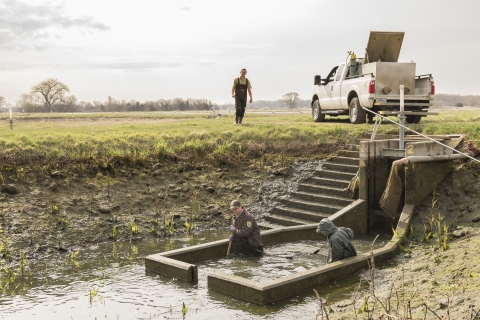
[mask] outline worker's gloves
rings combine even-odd
[[[232,225],[230,228],[230,232],[235,232],[236,228]]]
[[[231,234],[228,238],[229,241],[233,241],[233,237]]]

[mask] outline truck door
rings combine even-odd
[[[338,68],[337,73],[336,71],[335,81],[332,82],[331,93],[331,108],[334,109],[341,109],[341,86],[343,82],[344,77],[343,74],[345,68],[345,64],[341,64]]]
[[[338,67],[339,66],[335,66],[330,72],[325,80],[324,85],[320,87],[320,105],[322,109],[331,109],[333,108],[332,103],[333,89],[333,85],[335,82],[335,78]]]

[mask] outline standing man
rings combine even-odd
[[[250,81],[246,77],[247,70],[245,68],[240,70],[240,77],[234,79],[232,90],[232,97],[235,98],[236,113],[236,117],[235,124],[242,124],[242,120],[244,116],[247,100],[247,90],[250,97],[249,103],[252,103],[252,93],[251,89],[252,87]]]
[[[260,234],[260,230],[253,216],[245,210],[238,200],[233,200],[230,205],[230,209],[233,211],[234,217],[234,224],[230,228],[231,235],[229,237],[229,241],[232,241],[233,253],[239,255],[246,255],[255,256],[262,255],[263,251],[263,242]]]
[[[316,232],[321,233],[326,237],[330,248],[329,253],[329,258],[327,263],[329,263],[341,260],[358,255],[354,247],[350,241],[354,236],[353,230],[349,228],[341,227],[336,227],[327,217],[321,220]]]

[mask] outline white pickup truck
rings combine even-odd
[[[404,107],[407,123],[418,123],[422,117],[427,115],[429,107],[433,105],[435,86],[431,74],[415,76],[416,66],[415,62],[401,63],[397,62],[404,36],[404,32],[387,32],[371,31],[369,40],[364,58],[357,58],[353,52],[348,52],[348,56],[346,61],[334,67],[329,73],[327,77],[323,79],[317,74],[314,79],[314,89],[311,102],[312,112],[312,117],[315,122],[320,122],[324,120],[326,115],[332,116],[349,115],[351,122],[355,124],[365,123],[374,118],[374,114],[367,112],[364,108],[386,115],[398,115],[400,108],[400,85],[404,85]]]

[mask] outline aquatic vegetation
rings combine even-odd
[[[185,305],[185,304],[183,301],[182,310],[183,319],[185,319],[186,315],[187,315],[188,309]]]
[[[139,232],[139,228],[135,223],[131,221],[129,224],[129,228],[130,242],[132,241],[133,235]]]
[[[438,248],[442,251],[448,250],[449,234],[449,228],[447,223],[444,218],[435,206],[438,200],[438,195],[434,189],[431,202],[430,213],[430,217],[428,217],[428,224],[424,224],[424,229],[423,242],[428,243],[432,238],[436,238],[436,243]]]
[[[159,223],[158,219],[154,219],[150,220],[150,221],[153,225],[152,229],[149,231],[155,235],[158,235],[159,233]]]
[[[8,257],[10,251],[9,248],[9,242],[8,238],[3,235],[3,230],[0,229],[0,253],[1,257],[5,258]]]

